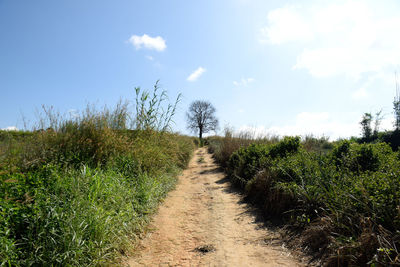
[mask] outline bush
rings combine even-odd
[[[400,204],[400,157],[386,143],[360,144],[346,140],[341,141],[334,145],[332,149],[323,153],[319,150],[310,149],[304,150],[298,138],[286,138],[276,144],[251,144],[232,153],[227,170],[233,182],[245,189],[246,198],[260,207],[267,218],[275,217],[303,234],[302,243],[314,253],[318,252],[326,263],[339,262],[343,265],[363,265],[374,263],[382,265],[399,264],[399,255],[396,248],[400,245]]]
[[[298,152],[300,147],[300,138],[298,137],[284,137],[284,139],[278,143],[272,146],[271,147],[269,153],[270,157],[273,158],[281,157],[281,158],[285,157],[290,154]]]
[[[363,144],[351,143],[348,141],[344,141],[335,146],[331,154],[331,157],[335,164],[339,168],[346,168],[354,172],[377,171],[384,162],[389,155],[393,155],[393,152],[388,144],[384,143],[368,144]]]
[[[400,147],[400,130],[393,130],[395,131],[390,131],[382,133],[379,133],[379,137],[378,139],[389,144],[391,144],[390,145],[394,151],[398,151]]]
[[[270,165],[273,160],[278,158],[282,158],[298,151],[300,147],[300,140],[297,136],[292,138],[286,137],[278,143],[273,145],[263,144],[252,144],[233,153],[230,158],[228,164],[228,174],[236,181],[244,187],[248,181],[254,177],[256,173]]]
[[[256,137],[255,133],[250,131],[243,131],[235,134],[232,129],[226,127],[225,131],[225,135],[223,138],[219,137],[211,137],[206,140],[209,144],[209,151],[214,154],[214,157],[219,164],[223,167],[226,168],[230,158],[233,153],[241,148],[244,148],[248,146],[253,143],[260,144],[272,144],[278,142],[278,137],[272,136]]]

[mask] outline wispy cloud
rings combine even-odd
[[[187,81],[193,82],[197,80],[198,80],[198,79],[206,70],[205,68],[201,67],[198,68],[187,77]]]
[[[233,81],[233,83],[234,85],[240,87],[238,86],[243,86],[245,87],[249,85],[251,83],[255,81],[255,79],[253,78],[243,78],[239,81]]]
[[[142,49],[142,48],[147,49],[159,51],[164,51],[166,48],[166,42],[161,36],[153,37],[150,36],[146,34],[144,34],[141,36],[135,35],[131,36],[128,42],[132,44],[137,50]]]
[[[272,45],[281,45],[290,43],[299,45],[302,51],[297,57],[294,69],[306,69],[313,77],[326,77],[338,75],[345,75],[352,78],[357,79],[364,73],[376,73],[390,66],[394,66],[400,62],[400,35],[398,34],[400,26],[400,18],[394,10],[399,6],[388,4],[383,6],[380,2],[366,1],[342,1],[334,3],[329,1],[310,1],[311,5],[302,3],[297,5],[288,5],[268,12],[268,25],[260,30],[261,36],[260,41]]]
[[[146,59],[151,60],[149,61],[154,61],[154,57],[147,55],[146,54]]]
[[[360,128],[357,119],[353,120],[343,120],[339,118],[335,118],[327,112],[302,112],[297,114],[294,123],[278,126],[269,126],[271,127],[259,126],[254,127],[245,125],[238,130],[244,131],[243,130],[252,132],[259,136],[275,135],[284,136],[290,136],[297,135],[304,136],[310,134],[317,136],[328,136],[334,139],[360,135]],[[385,126],[387,124],[385,120]]]

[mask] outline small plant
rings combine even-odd
[[[152,94],[146,91],[141,91],[140,87],[135,87],[136,97],[136,115],[134,119],[134,124],[136,129],[141,130],[149,130],[164,131],[169,130],[171,126],[172,118],[175,114],[177,106],[181,98],[181,94],[179,94],[173,104],[168,103],[167,106],[164,106],[164,102],[168,99],[166,91],[159,92],[160,88],[159,85],[159,81],[157,81],[153,88]]]

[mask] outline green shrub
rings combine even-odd
[[[346,140],[342,140],[342,141],[335,145],[332,152],[330,154],[336,165],[336,166],[340,166],[344,163],[343,162],[348,156],[350,148],[350,141]]]
[[[260,170],[263,164],[265,164],[268,158],[269,148],[267,145],[253,144],[245,148],[242,148],[232,154],[229,160],[228,165],[229,175],[238,182],[245,186],[246,182],[252,179],[256,173]]]
[[[272,158],[282,157],[281,158],[285,157],[290,154],[298,152],[300,148],[300,137],[283,137],[285,138],[278,143],[270,147],[269,156]]]
[[[227,171],[234,183],[239,183],[245,190],[247,199],[260,207],[266,216],[278,218],[295,229],[304,233],[303,244],[315,253],[322,253],[325,263],[339,262],[343,265],[365,265],[370,262],[382,265],[398,264],[400,257],[397,251],[400,238],[400,160],[399,153],[395,153],[387,143],[364,144],[343,140],[334,145],[332,149],[323,153],[319,150],[310,149],[306,151],[301,146],[298,138],[285,138],[279,143],[272,145],[251,144],[232,153],[229,162]]]
[[[351,143],[348,141],[344,141],[335,146],[330,156],[338,168],[347,168],[351,171],[355,172],[376,171],[379,169],[386,159],[388,155],[394,154],[389,145],[385,143],[367,144],[363,144]]]
[[[283,140],[276,144],[271,145],[269,144],[252,144],[233,153],[230,158],[228,164],[228,174],[241,185],[245,186],[247,182],[253,178],[258,171],[270,165],[273,160],[277,158],[282,158],[299,151],[300,147],[300,138],[296,137],[292,138],[286,136]]]
[[[215,136],[214,137],[210,137],[206,140],[209,144],[209,151],[214,154],[214,157],[216,160],[222,167],[227,168],[228,164],[230,158],[233,153],[241,148],[244,148],[254,143],[259,144],[273,144],[278,142],[279,138],[275,136],[256,137],[255,133],[250,131],[243,131],[238,133],[234,133],[232,129],[226,127],[225,131],[225,135],[223,138]]]

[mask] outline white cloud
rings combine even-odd
[[[166,43],[164,39],[160,36],[154,37],[152,37],[146,34],[141,35],[143,36],[134,35],[129,38],[128,42],[129,42],[133,45],[134,45],[137,50],[142,48],[159,51],[164,51],[166,48]]]
[[[233,83],[234,85],[240,87],[238,86],[243,86],[245,87],[249,85],[251,83],[255,81],[255,79],[253,78],[243,78],[239,81],[233,81]]]
[[[15,126],[9,126],[0,130],[11,131],[18,131],[19,129]]]
[[[263,126],[252,127],[250,126],[242,126],[239,130],[248,130],[255,133],[256,136],[276,135],[283,136],[293,136],[297,135],[304,136],[312,133],[315,136],[329,136],[332,140],[342,138],[353,136],[358,136],[360,132],[360,128],[357,120],[344,122],[338,118],[333,118],[328,112],[302,112],[297,115],[294,124],[288,125],[267,127]]]
[[[313,1],[311,5],[290,5],[270,11],[268,15],[268,25],[261,29],[261,42],[276,45],[280,44],[293,43],[299,44],[303,50],[298,56],[294,69],[306,69],[313,77],[325,77],[339,75],[344,75],[357,79],[364,73],[377,73],[389,66],[393,67],[400,63],[400,34],[400,17],[392,9],[398,9],[398,5],[391,8],[390,4],[386,6],[381,2],[351,1],[333,3],[329,1]]]
[[[192,73],[188,76],[187,81],[193,82],[197,80],[206,70],[205,68],[201,67],[198,68]]]
[[[151,56],[147,55],[146,58],[147,59],[151,61],[152,61],[155,59]]]
[[[313,39],[313,34],[309,26],[306,21],[302,18],[301,14],[296,10],[295,6],[286,6],[286,7],[273,10],[268,14],[268,18],[269,26],[261,29],[261,36],[260,41],[264,43],[279,44],[291,41],[305,41]]]

